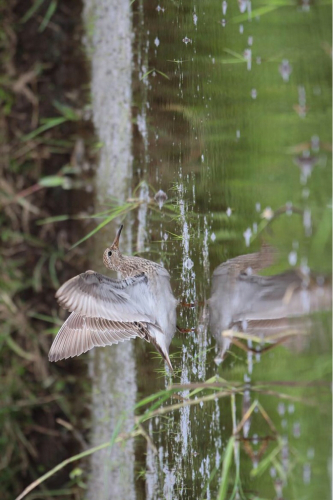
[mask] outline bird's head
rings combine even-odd
[[[124,259],[122,255],[119,250],[119,240],[121,232],[123,228],[123,225],[121,225],[117,232],[116,236],[111,246],[106,248],[103,255],[103,262],[105,266],[109,269],[116,271],[121,271],[121,265]]]

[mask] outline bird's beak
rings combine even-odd
[[[116,236],[112,245],[110,246],[114,247],[119,248],[119,240],[121,232],[123,228],[123,225],[121,225],[117,232]]]

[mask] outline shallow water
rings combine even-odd
[[[194,384],[210,380],[227,381],[229,391],[210,401],[189,405],[144,423],[155,446],[142,439],[127,441],[126,448],[93,455],[89,498],[186,499],[234,498],[320,499],[330,498],[331,438],[331,312],[331,211],[331,59],[329,43],[331,36],[330,5],[302,2],[203,2],[133,3],[134,41],[130,50],[131,29],[129,5],[113,6],[105,0],[96,8],[86,1],[86,19],[91,35],[93,110],[96,128],[103,144],[97,182],[99,194],[97,210],[115,196],[121,204],[128,198],[140,200],[122,220],[126,231],[121,249],[163,263],[170,271],[173,290],[180,303],[178,310],[178,326],[185,331],[176,333],[170,350],[176,375],[157,371],[164,367],[149,345],[139,341],[94,351],[91,364],[93,380],[93,445],[111,438],[119,414],[127,410],[126,430],[132,426],[135,402],[173,383]],[[97,235],[96,256],[101,254],[115,227]],[[161,208],[151,200],[160,188],[170,198]],[[191,397],[192,386],[179,391],[178,399],[164,402],[166,406]],[[221,269],[222,277],[217,278],[217,266],[239,257]],[[109,24],[117,11],[116,32]],[[130,99],[132,103],[133,136],[131,141]],[[237,332],[231,345],[230,328]],[[228,443],[232,452],[228,459],[225,455]],[[256,273],[272,278],[256,279]],[[296,274],[283,275],[288,269]]]

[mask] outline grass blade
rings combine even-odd
[[[229,473],[232,461],[235,438],[232,436],[229,440],[224,454],[224,458],[222,466],[222,473],[219,491],[217,498],[217,500],[225,500],[227,492],[229,480]]]
[[[63,323],[64,322],[55,317],[43,314],[35,313],[36,312],[31,312],[27,314],[29,315],[27,316],[34,318],[47,322],[62,326]]]
[[[53,175],[51,176],[47,176],[40,179],[39,179],[38,183],[40,186],[48,188],[49,187],[58,187],[63,185],[64,183],[64,177],[62,176],[57,175]]]
[[[154,71],[167,79],[170,80],[170,79],[166,74],[161,71],[154,68],[148,71],[143,75],[142,76],[140,79],[141,81],[150,74],[154,72]]]
[[[39,27],[38,31],[41,32],[43,32],[47,26],[55,11],[57,7],[57,0],[52,0],[51,3],[50,3],[45,16]]]
[[[54,99],[53,104],[54,106],[61,115],[71,121],[77,121],[81,118],[80,117],[76,110],[75,110],[71,107],[63,104],[55,100]]]
[[[29,485],[15,500],[21,500],[30,492],[46,480],[51,477],[57,472],[62,469],[67,465],[75,461],[90,455],[96,452],[108,447],[112,447],[116,441],[120,431],[124,418],[121,418],[118,422],[114,430],[110,441],[103,443],[102,444],[89,449],[83,452],[73,456],[65,460],[49,471]]]
[[[105,226],[110,222],[116,217],[116,215],[112,215],[108,217],[101,223],[80,240],[74,244],[71,248],[72,249],[79,245],[88,239]]]
[[[20,139],[25,142],[26,142],[33,139],[37,136],[45,131],[55,127],[67,121],[67,118],[61,117],[56,117],[58,118],[53,118],[48,120],[48,122],[44,124],[30,133],[25,135]]]
[[[43,0],[36,0],[34,4],[31,7],[20,20],[21,23],[24,23],[30,19],[35,13],[42,4],[45,1]]]
[[[167,393],[171,396],[174,391],[172,390],[162,390],[145,398],[140,401],[135,405],[135,409],[137,409],[157,399],[161,397],[164,397],[166,394]]]
[[[12,349],[13,353],[14,352],[19,356],[28,361],[35,361],[35,356],[23,350],[13,339],[10,335],[6,338],[7,345]]]
[[[232,18],[232,23],[237,23],[245,21],[249,19],[252,19],[258,16],[261,16],[272,11],[276,10],[280,6],[278,5],[267,5],[256,9],[251,12],[250,14],[247,12],[238,16],[233,19]]]
[[[116,218],[122,215],[123,215],[129,211],[134,209],[137,208],[138,204],[136,203],[125,203],[112,211],[111,211],[109,216],[95,228],[89,233],[71,247],[71,249],[75,248],[77,246],[88,239],[96,233],[110,222]]]
[[[159,70],[155,70],[156,72],[157,73],[161,75],[167,79],[170,80],[170,79],[166,74]]]
[[[51,223],[60,222],[70,219],[70,216],[68,215],[61,215],[57,216],[49,217],[48,218],[37,220],[36,223],[38,225],[42,225]]]
[[[243,55],[230,49],[226,48],[225,47],[224,52],[226,52],[231,55],[243,62],[246,61],[246,60]]]
[[[57,252],[53,252],[50,257],[49,262],[49,271],[52,283],[55,289],[59,288],[60,284],[57,276],[56,265],[57,259],[59,258],[60,254]]]

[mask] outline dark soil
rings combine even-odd
[[[86,367],[84,361],[53,364],[48,362],[47,355],[54,334],[58,330],[57,317],[65,318],[65,313],[59,311],[54,296],[56,287],[86,266],[86,247],[68,250],[87,230],[86,225],[69,220],[44,224],[37,223],[46,218],[66,214],[88,213],[92,202],[93,149],[94,139],[87,106],[89,77],[82,39],[81,0],[58,0],[55,12],[42,32],[43,23],[52,1],[46,0],[28,21],[21,21],[34,2],[25,0],[7,0],[0,3],[1,19],[1,67],[0,94],[1,104],[0,206],[1,236],[0,259],[1,272],[0,285],[0,319],[3,326],[0,333],[1,363],[0,371],[1,383],[0,423],[2,430],[0,445],[0,467],[1,499],[11,500],[33,481],[63,460],[82,450],[88,430],[89,404],[86,388]],[[44,498],[52,498],[48,491],[63,488],[71,490],[73,498],[81,498],[80,479],[69,479],[69,472],[78,465],[74,464],[55,475],[43,485]],[[72,111],[74,117],[30,139],[25,136],[44,124],[43,120],[64,116],[61,105]],[[48,180],[47,185],[54,183],[54,187],[44,187],[42,179],[48,176],[57,176],[55,180]],[[50,321],[41,320],[41,315],[50,317]],[[86,405],[82,404],[82,398],[86,398]]]

